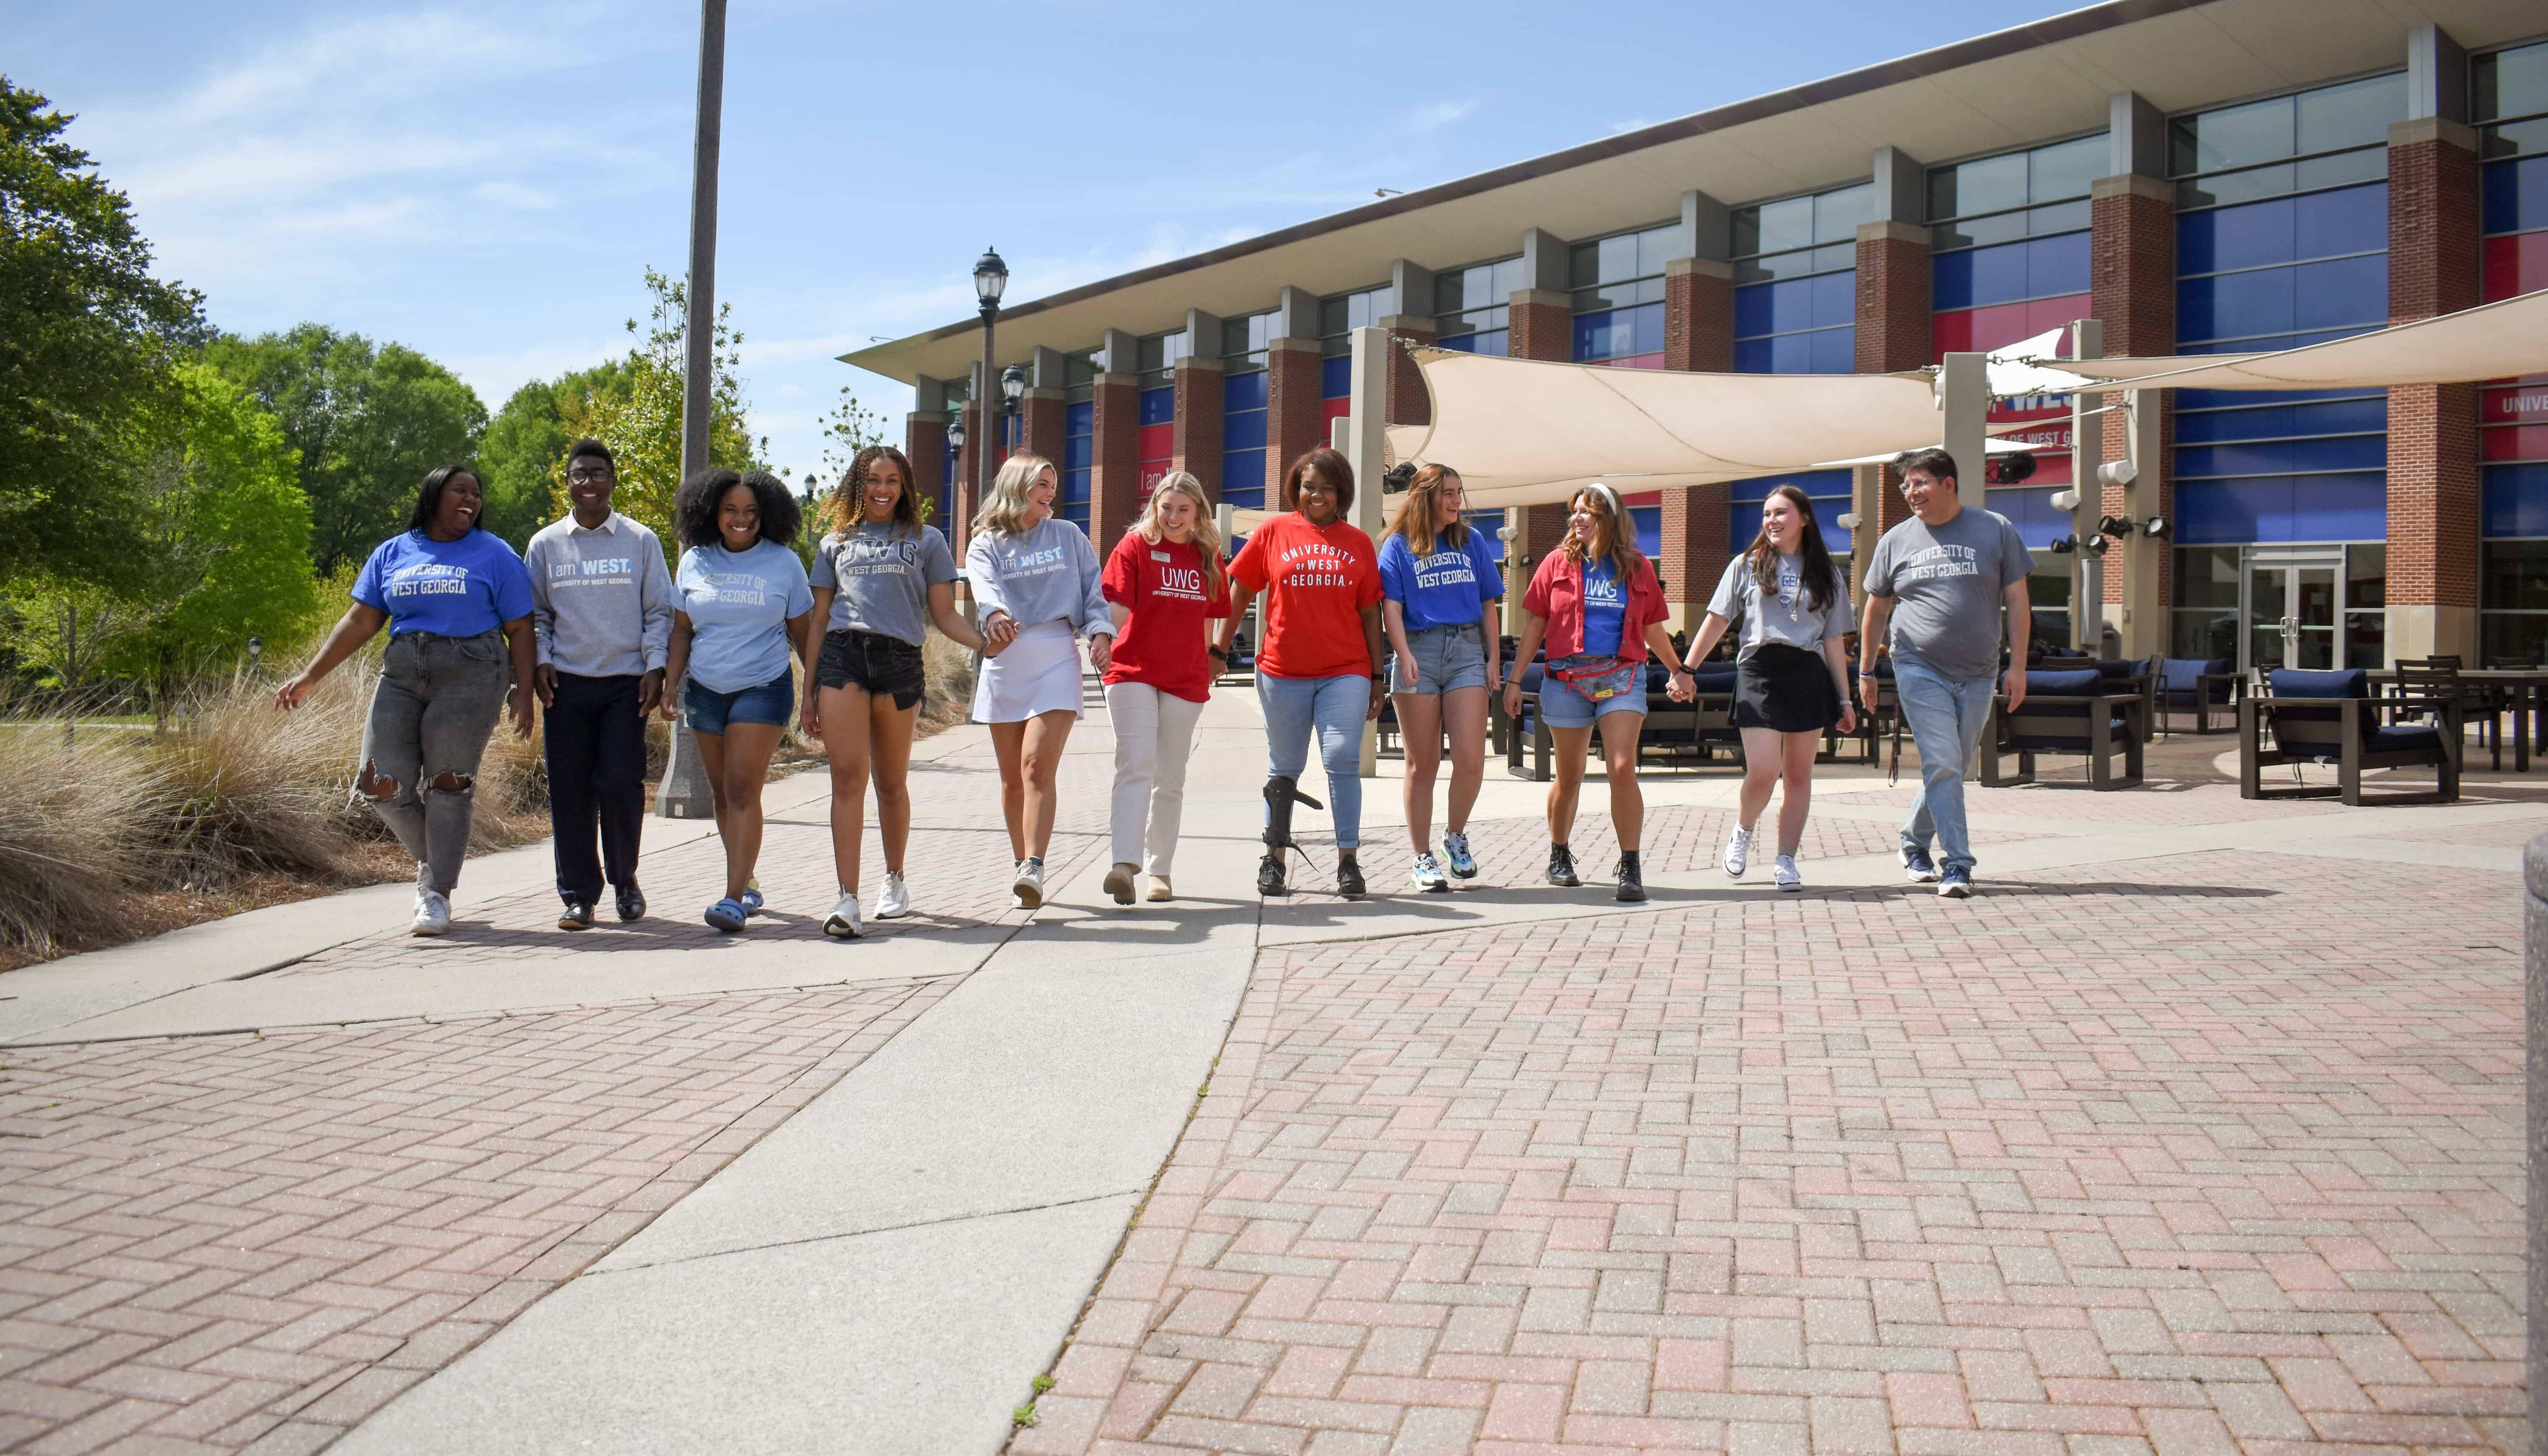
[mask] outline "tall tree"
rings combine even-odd
[[[148,452],[134,434],[150,410],[167,408],[175,396],[174,363],[205,332],[197,294],[149,277],[150,248],[132,224],[127,198],[96,175],[89,155],[59,138],[71,118],[48,109],[50,102],[0,77],[0,578],[38,564],[57,574],[99,581],[127,579],[143,568],[130,525],[137,468]]]
[[[533,381],[518,388],[488,424],[478,455],[486,497],[483,524],[520,549],[526,548],[530,535],[554,516],[552,501],[561,485],[564,455],[577,436],[569,430],[565,415],[570,409],[582,412],[592,396],[625,396],[629,383],[629,364],[622,358],[565,374],[552,381]]]
[[[680,550],[669,519],[680,481],[686,305],[683,283],[648,268],[645,275],[652,308],[644,330],[633,318],[625,326],[640,340],[627,357],[628,385],[624,394],[594,393],[581,400],[560,399],[561,417],[571,436],[592,436],[610,446],[618,468],[617,509],[657,530],[672,553]],[[756,465],[767,442],[751,438],[738,369],[742,335],[731,328],[727,307],[720,306],[713,341],[708,463],[742,469]],[[552,500],[553,511],[565,509],[562,483]]]
[[[402,344],[381,344],[314,322],[246,340],[224,335],[206,348],[205,358],[281,420],[285,440],[300,454],[300,482],[313,513],[312,557],[319,574],[331,573],[345,560],[361,560],[379,541],[405,527],[418,483],[433,467],[472,459],[489,416],[473,390],[442,366]]]

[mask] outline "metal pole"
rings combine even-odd
[[[995,301],[982,305],[982,329],[983,349],[977,404],[977,423],[983,439],[977,454],[977,489],[973,508],[977,513],[990,500],[995,471],[993,459],[995,446],[999,445],[998,417],[993,413],[993,401],[1000,395],[1000,387],[994,364],[995,328],[998,307]]]
[[[2082,391],[2072,396],[2072,489],[2078,498],[2071,510],[2070,533],[2074,542],[2073,560],[2072,647],[2101,658],[2104,620],[2102,559],[2083,549],[2102,514],[2103,487],[2098,472],[2103,463],[2103,416],[2094,412],[2106,397]],[[2103,358],[2101,319],[2073,320],[2073,359]]]
[[[684,385],[681,473],[685,480],[708,465],[714,354],[714,266],[726,0],[702,0],[688,272],[685,284]],[[684,718],[675,723],[671,759],[658,794],[656,813],[663,818],[705,818],[713,815],[713,800],[700,753]],[[680,693],[682,683],[667,682],[666,691]]]

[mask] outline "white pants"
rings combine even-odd
[[[1180,831],[1185,780],[1195,726],[1205,706],[1143,683],[1126,682],[1104,687],[1115,739],[1115,775],[1111,815],[1114,863],[1139,863],[1152,875],[1168,875]],[[1147,858],[1142,858],[1146,825]]]

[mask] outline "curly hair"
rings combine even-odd
[[[445,488],[452,479],[465,476],[480,484],[483,499],[484,481],[477,471],[467,466],[454,464],[438,467],[424,475],[406,529],[412,531],[428,531],[437,515]],[[472,518],[472,530],[483,529],[483,504],[480,513]]]
[[[777,478],[763,470],[740,472],[724,467],[712,467],[695,473],[682,483],[674,505],[674,527],[682,546],[694,548],[723,545],[718,524],[719,505],[728,491],[739,485],[752,490],[758,507],[760,540],[784,546],[792,544],[800,525],[801,511],[797,500]]]
[[[917,536],[924,523],[916,474],[906,454],[892,445],[877,443],[861,448],[833,490],[826,495],[818,507],[818,526],[827,533],[845,535],[855,532],[865,518],[865,488],[877,463],[890,463],[899,469],[903,486],[893,505],[892,522],[896,536]]]

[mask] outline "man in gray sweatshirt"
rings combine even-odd
[[[560,929],[591,929],[605,877],[616,893],[617,914],[623,923],[643,917],[646,905],[635,878],[644,813],[645,722],[661,698],[674,607],[672,583],[662,546],[652,530],[612,509],[616,463],[606,445],[587,438],[572,445],[565,468],[571,513],[536,533],[523,557],[533,586],[537,691],[547,711],[546,755],[558,888],[563,901]]]

